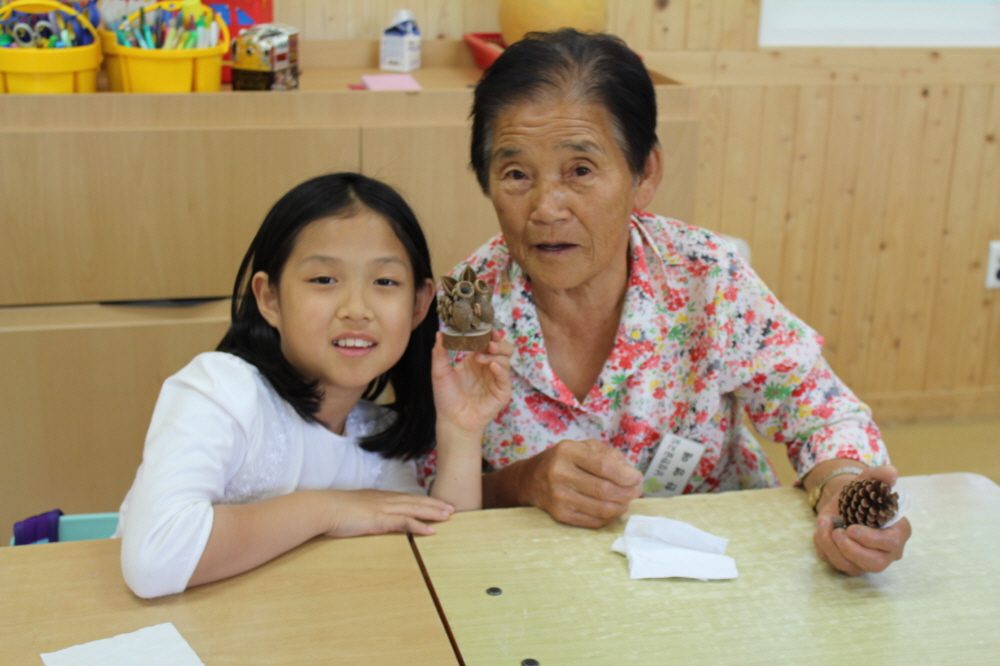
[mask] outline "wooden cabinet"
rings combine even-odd
[[[144,436],[161,383],[199,352],[213,348],[227,329],[229,300],[177,307],[77,305],[0,308],[0,519],[6,533],[13,521],[57,507],[68,513],[116,511],[133,478],[141,457]]]
[[[71,130],[0,131],[0,174],[0,201],[5,201],[0,228],[0,305],[189,298],[230,295],[237,264],[269,207],[289,188],[308,177],[326,171],[358,168],[358,131],[351,127],[271,127],[199,128],[179,126],[172,128],[152,127],[120,130],[101,127]]]
[[[228,300],[190,304],[192,299],[229,299],[241,256],[270,206],[293,185],[321,173],[354,169],[392,184],[411,202],[428,235],[436,275],[442,274],[497,232],[495,214],[468,167],[470,86],[480,76],[461,41],[430,46],[416,77],[426,89],[420,92],[358,92],[346,86],[373,68],[337,65],[357,56],[352,45],[303,43],[302,91],[286,93],[231,92],[199,95],[104,94],[52,96],[0,96],[0,298],[0,529],[7,530],[13,521],[57,507],[68,513],[117,510],[139,464],[146,429],[162,381],[200,352],[213,349],[228,326]],[[692,92],[657,76],[661,114],[659,131],[667,160],[666,176],[652,210],[688,220],[693,215],[697,133]]]
[[[320,173],[359,169],[360,131],[330,114],[326,122],[300,122],[285,108],[267,111],[268,96],[257,96],[256,112],[241,113],[241,95],[215,95],[211,105],[196,96],[98,95],[47,97],[0,96],[0,314],[0,529],[7,533],[14,521],[57,507],[68,513],[117,510],[140,462],[145,433],[162,382],[200,352],[213,349],[229,325],[229,298],[239,262],[269,207],[293,185]]]

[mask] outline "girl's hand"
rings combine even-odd
[[[494,330],[487,350],[483,352],[469,353],[455,366],[450,365],[448,353],[443,346],[443,334],[438,332],[432,360],[432,375],[435,405],[439,425],[460,432],[480,436],[487,425],[509,401],[511,393],[510,362],[514,349],[512,344],[502,339],[502,333]]]
[[[322,491],[330,494],[331,514],[330,527],[323,535],[330,537],[348,537],[395,532],[407,532],[420,535],[434,535],[433,528],[421,521],[446,521],[454,511],[454,507],[439,499],[414,494],[366,489],[351,491]]]

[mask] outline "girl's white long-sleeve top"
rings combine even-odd
[[[349,414],[343,437],[317,423],[304,420],[275,391],[254,366],[228,353],[204,352],[164,383],[157,401],[136,478],[121,506],[117,536],[122,536],[122,569],[127,584],[139,597],[150,598],[184,591],[200,559],[212,528],[214,504],[250,503],[306,489],[352,490],[370,488],[423,494],[412,462],[389,460],[360,448],[358,439],[386,427],[391,412],[364,400]]]

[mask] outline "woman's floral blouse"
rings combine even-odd
[[[778,486],[770,461],[740,419],[744,409],[755,429],[770,440],[786,444],[790,459],[800,477],[818,463],[831,458],[851,458],[873,466],[888,463],[887,453],[869,411],[834,374],[821,355],[822,338],[780,304],[728,241],[708,231],[645,213],[634,213],[631,222],[629,283],[615,345],[595,384],[581,403],[563,384],[550,367],[528,279],[509,256],[502,234],[495,237],[454,270],[456,276],[468,263],[494,290],[495,324],[517,348],[512,360],[513,398],[485,432],[483,452],[486,467],[497,469],[531,456],[562,440],[598,439],[621,451],[643,473],[667,431],[705,444],[705,452],[684,493]],[[423,476],[433,475],[433,455],[421,464]]]

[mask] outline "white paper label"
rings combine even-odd
[[[669,433],[661,441],[645,474],[643,484],[644,496],[657,497],[669,497],[681,494],[688,483],[704,452],[705,448],[704,444]]]

